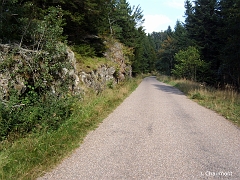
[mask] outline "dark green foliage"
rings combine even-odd
[[[82,56],[93,57],[96,55],[95,52],[94,48],[90,47],[90,45],[86,45],[85,44],[81,45],[77,45],[73,46],[74,53],[75,52],[76,52]]]
[[[10,101],[7,103],[0,102],[0,139],[2,140],[12,135],[23,136],[30,132],[38,132],[43,130],[46,131],[56,130],[71,114],[74,103],[76,99],[72,97],[58,97],[53,95],[49,95],[39,96],[33,89],[28,91],[28,93],[25,97],[20,99],[16,96],[12,95]]]
[[[203,57],[203,59],[211,64],[212,76],[212,77],[215,81],[217,77],[217,72],[220,65],[220,62],[218,57],[219,53],[219,41],[220,37],[217,33],[217,29],[219,26],[219,21],[217,15],[217,1],[215,0],[197,0],[199,1],[195,1],[194,11],[191,15],[190,13],[191,18],[189,20],[186,24],[188,34],[190,39],[193,39],[195,43],[199,48]]]
[[[143,36],[145,36],[143,29],[141,26],[144,21],[141,8],[138,6],[131,7],[129,3],[125,0],[83,0],[58,0],[54,1],[38,0],[25,0],[27,1],[11,0],[7,1],[2,0],[2,5],[0,11],[2,17],[0,22],[1,32],[1,39],[2,43],[17,42],[21,46],[26,46],[34,50],[50,50],[50,48],[54,49],[54,45],[61,41],[68,40],[68,43],[84,50],[87,46],[87,51],[92,52],[86,54],[102,56],[105,50],[102,38],[110,35],[118,39],[128,47],[135,49],[135,55],[136,59],[131,61],[139,61],[140,59],[137,52],[142,44]]]
[[[197,81],[203,81],[210,85],[224,88],[228,84],[240,91],[240,60],[239,56],[240,48],[240,36],[239,32],[240,22],[240,0],[219,0],[221,1],[213,0],[200,0],[192,1],[186,0],[185,5],[186,10],[185,15],[186,19],[184,24],[178,21],[173,32],[170,27],[166,31],[158,33],[154,32],[150,35],[154,38],[155,48],[158,52],[158,56],[156,64],[156,69],[163,74],[171,75],[173,67],[177,67],[176,64],[175,54],[182,50],[185,51],[190,46],[196,47],[199,51],[200,57],[207,66],[202,67],[202,72],[197,72]]]
[[[12,22],[13,25],[17,25],[16,36],[4,36],[3,42],[12,41],[18,44],[17,46],[7,45],[8,49],[8,52],[3,52],[4,61],[1,61],[0,66],[0,73],[5,73],[6,69],[11,75],[12,79],[16,79],[17,76],[21,76],[26,87],[23,93],[18,93],[12,90],[8,93],[8,97],[6,97],[0,101],[0,138],[3,139],[16,134],[21,136],[32,131],[37,131],[43,129],[49,130],[56,129],[66,118],[70,116],[72,103],[69,98],[64,97],[67,93],[69,83],[73,81],[68,75],[63,75],[63,68],[71,68],[71,63],[66,61],[66,45],[62,36],[64,23],[63,17],[63,10],[59,7],[49,7],[45,9],[41,9],[35,6],[37,2],[21,2],[15,1],[10,5],[15,6],[20,5],[17,17],[16,18],[16,22]],[[59,79],[63,79],[62,85],[58,87],[57,93],[51,94],[52,83],[59,81]],[[11,80],[8,85],[11,89],[13,85]],[[3,31],[4,35],[12,31]],[[15,8],[9,13],[14,13]],[[34,13],[40,13],[38,16]],[[23,12],[27,14],[20,14]]]
[[[144,21],[141,8],[138,6],[134,7],[136,6],[131,7],[129,3],[125,0],[121,0],[117,1],[112,1],[107,3],[106,5],[108,11],[105,15],[103,19],[105,23],[107,22],[108,23],[106,27],[104,33],[109,32],[110,35],[115,38],[119,39],[121,43],[122,43],[126,46],[134,50],[134,57],[130,59],[133,69],[133,73],[136,74],[142,72],[149,71],[148,66],[148,59],[143,59],[144,39],[145,41],[146,36],[142,26],[141,26]],[[102,28],[102,32],[103,30],[105,28]]]
[[[157,70],[162,73],[167,75],[171,75],[171,70],[173,69],[175,62],[174,56],[177,51],[175,45],[175,39],[172,37],[167,35],[166,39],[162,42],[161,47],[158,51],[158,58],[159,58],[157,62]]]
[[[207,82],[213,85],[217,83],[223,86],[227,84],[231,84],[239,90],[240,79],[239,54],[240,47],[239,44],[240,37],[239,30],[240,24],[239,20],[240,8],[240,0],[233,0],[229,1],[223,0],[219,1],[213,0],[210,1],[206,0],[196,0],[194,6],[188,1],[186,3],[186,28],[188,37],[193,40],[194,44],[199,47],[202,57],[206,62],[210,63],[210,67],[211,71],[208,72],[208,78]]]
[[[240,89],[240,35],[240,20],[239,22],[240,16],[240,1],[238,0],[224,0],[220,1],[220,10],[219,14],[222,24],[219,28],[218,32],[221,36],[221,51],[220,56],[221,64],[218,72],[220,77],[221,77],[221,84],[223,85],[230,84],[237,88],[239,91]]]
[[[158,32],[160,33],[154,32],[151,35],[151,36],[155,45],[155,50],[157,53],[157,59],[155,62],[155,67],[159,72],[167,75],[171,75],[171,72],[174,67],[175,63],[174,55],[180,50],[186,49],[191,43],[189,39],[188,40],[186,30],[185,28],[181,22],[177,21],[176,24],[174,31],[173,32],[170,26],[169,26],[167,30],[163,32]]]
[[[62,68],[73,69],[72,65],[66,61],[67,53],[67,43],[73,47],[76,52],[83,56],[102,56],[105,51],[104,38],[109,36],[119,40],[125,47],[128,52],[124,52],[128,59],[133,68],[133,73],[146,73],[154,70],[155,66],[156,52],[152,38],[146,36],[142,26],[144,21],[141,8],[138,6],[131,7],[129,3],[125,0],[49,0],[0,0],[0,42],[6,45],[9,49],[7,53],[9,55],[4,54],[4,60],[0,64],[0,72],[10,71],[13,78],[19,75],[23,78],[25,87],[22,93],[11,91],[5,99],[0,101],[0,138],[3,139],[12,134],[18,134],[23,135],[29,132],[41,130],[41,129],[50,130],[57,129],[60,124],[71,114],[71,107],[74,97],[68,98],[69,85],[74,81]],[[62,84],[56,87],[52,87],[52,84]],[[10,82],[9,86],[14,86],[14,82]],[[112,88],[111,82],[108,86]]]
[[[17,7],[17,4],[18,0],[10,0],[4,1],[6,0],[1,0],[0,3],[0,43],[7,43],[11,42],[11,40],[15,39],[19,39],[20,28],[20,24],[18,20],[19,14],[22,10],[22,9]]]
[[[189,46],[193,45],[193,42],[189,39],[187,35],[187,31],[186,28],[185,28],[183,23],[177,20],[174,30],[173,37],[175,39],[174,43],[176,48],[176,51],[187,49]]]

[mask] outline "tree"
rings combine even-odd
[[[160,49],[158,51],[158,59],[156,65],[156,69],[160,72],[167,75],[171,75],[171,70],[173,69],[175,61],[174,58],[174,56],[176,52],[175,45],[175,41],[173,37],[167,36],[167,39],[163,41],[163,42]]]
[[[220,54],[219,50],[220,38],[219,34],[217,32],[220,22],[218,16],[218,5],[217,0],[196,0],[193,7],[190,1],[186,1],[185,6],[186,10],[185,14],[186,16],[185,27],[186,25],[187,34],[189,39],[193,40],[193,45],[197,47],[200,51],[202,58],[207,62],[211,64],[211,71],[208,76],[211,76],[211,82],[207,82],[215,85],[219,77],[218,76],[218,72],[220,65],[219,54]]]
[[[188,50],[180,50],[175,56],[176,64],[173,70],[172,71],[173,75],[180,78],[184,78],[189,79],[193,81],[195,81],[199,80],[197,76],[197,73],[203,71],[207,66],[207,65],[204,61],[200,59],[200,54],[198,50],[195,47],[191,46],[186,49]]]
[[[190,46],[191,44],[192,46],[191,40],[188,38],[186,29],[183,24],[184,23],[182,23],[178,20],[177,20],[174,30],[173,35],[174,40],[175,38],[175,43],[176,51],[183,50]]]
[[[143,52],[143,47],[142,42],[143,42],[146,35],[145,34],[142,26],[141,26],[144,20],[143,17],[141,8],[139,6],[135,7],[131,7],[129,3],[125,0],[120,0],[116,1],[113,1],[116,3],[112,6],[110,5],[108,9],[110,11],[105,19],[106,20],[107,19],[110,32],[111,36],[120,40],[120,42],[124,44],[128,47],[134,50],[134,60],[132,57],[131,61],[133,68],[133,73],[137,73],[141,72],[143,67],[145,63],[146,62],[142,62]]]
[[[119,0],[119,1],[116,6],[117,19],[116,23],[121,29],[118,36],[117,37],[121,42],[130,47],[134,47],[135,45],[135,41],[138,36],[138,29],[137,25],[140,20],[141,16],[141,11],[138,11],[138,8],[134,13],[134,9],[132,9],[129,3],[125,0]]]
[[[190,38],[194,35],[190,34],[193,32],[194,24],[193,25],[194,13],[194,9],[192,4],[190,0],[186,0],[185,5],[185,23],[184,25],[187,32],[187,36]]]
[[[149,36],[145,36],[145,33],[143,36],[141,48],[138,49],[139,53],[141,53],[141,57],[137,58],[139,59],[139,65],[140,63],[139,69],[141,73],[147,73],[151,72],[155,70],[156,56],[156,52],[154,47],[154,43],[153,40],[149,34]]]
[[[18,0],[1,0],[0,3],[0,42],[5,43],[9,43],[17,39],[18,41],[20,37],[19,35],[21,30],[21,25],[19,21],[18,20],[20,16],[21,18],[22,12],[22,6],[18,7]]]
[[[220,3],[219,12],[219,16],[222,23],[218,30],[218,35],[221,36],[221,53],[219,57],[221,61],[221,65],[218,72],[221,77],[221,84],[223,85],[230,84],[237,88],[240,92],[240,37],[240,33],[239,29],[240,25],[239,18],[240,20],[240,0],[221,0]]]

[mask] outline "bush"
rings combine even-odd
[[[198,92],[197,92],[193,94],[191,98],[194,99],[200,100],[204,100],[204,96],[202,95]]]
[[[95,50],[92,46],[91,48],[90,45],[83,44],[81,45],[77,45],[73,46],[74,51],[81,55],[81,56],[88,57],[93,57],[97,54],[95,54]]]
[[[7,97],[1,100],[0,101],[0,141],[13,135],[22,136],[30,132],[35,131],[45,130],[47,131],[57,129],[71,114],[71,110],[75,97],[69,97],[65,96],[68,92],[69,85],[74,81],[69,74],[64,74],[63,68],[69,69],[73,69],[72,65],[67,59],[67,50],[66,43],[60,43],[65,39],[62,37],[64,22],[62,9],[59,7],[50,7],[45,10],[40,19],[32,19],[32,17],[25,17],[18,20],[21,21],[22,35],[18,46],[12,45],[6,45],[8,48],[8,52],[4,54],[4,61],[1,61],[0,66],[0,74],[4,74],[7,70],[11,75],[11,81],[8,82],[8,86],[10,90]],[[21,77],[26,88],[22,93],[14,92],[14,82],[18,77]],[[57,82],[60,82],[55,95],[50,93],[52,85]]]
[[[70,116],[72,112],[72,108],[77,98],[69,96],[70,97],[58,97],[54,95],[44,95],[46,96],[26,97],[21,100],[17,100],[17,98],[13,98],[7,103],[0,103],[0,140],[6,139],[10,134],[17,134],[17,136],[22,136],[30,132],[38,132],[41,130],[48,131],[55,130]]]
[[[206,71],[208,68],[208,64],[202,60],[200,58],[200,54],[198,50],[194,47],[190,46],[187,50],[183,51],[184,50],[180,50],[174,57],[177,63],[172,71],[173,75],[178,78],[185,78],[189,80],[196,81],[200,78],[203,73],[202,72]]]

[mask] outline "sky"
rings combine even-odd
[[[153,31],[158,32],[160,32],[168,29],[169,24],[173,30],[174,28],[177,20],[184,22],[185,18],[183,17],[184,15],[185,10],[184,5],[185,0],[127,0],[130,4],[131,7],[139,5],[142,9],[145,21],[143,25],[146,33],[152,33]]]

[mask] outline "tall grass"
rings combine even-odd
[[[204,106],[215,111],[226,118],[232,121],[232,122],[240,127],[240,94],[230,88],[226,88],[225,90],[216,89],[212,87],[209,87],[203,84],[190,81],[189,81],[185,79],[175,79],[171,77],[160,75],[157,76],[158,80],[169,84],[174,86],[179,89],[183,92],[190,98],[197,102],[203,106]]]
[[[55,131],[34,133],[29,135],[14,142],[4,141],[0,142],[0,179],[8,180],[9,179],[34,179],[39,176],[43,175],[43,173],[53,167],[80,145],[87,133],[97,127],[100,122],[124,100],[138,85],[141,81],[141,77],[137,78],[131,79],[117,86],[112,89],[108,89],[98,96],[93,92],[89,91],[85,96],[84,99],[75,103],[72,116],[68,119]]]

